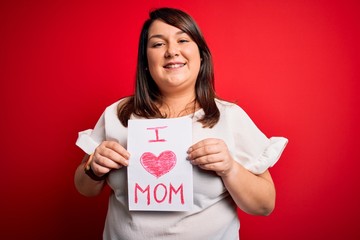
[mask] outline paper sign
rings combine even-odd
[[[191,209],[193,204],[193,184],[192,165],[186,158],[188,149],[192,143],[192,119],[184,116],[183,118],[161,119],[133,120],[129,120],[128,125],[128,142],[127,147],[130,154],[129,165],[127,169],[128,173],[128,192],[129,210],[150,211],[187,211]]]

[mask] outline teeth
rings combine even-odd
[[[167,65],[164,67],[169,68],[176,68],[184,66],[186,64],[169,64],[171,65]]]

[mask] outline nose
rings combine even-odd
[[[180,52],[180,50],[178,46],[176,45],[178,44],[170,43],[166,46],[168,46],[165,53],[165,58],[171,58],[177,56],[179,56]]]

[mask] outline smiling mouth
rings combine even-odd
[[[175,64],[169,64],[164,66],[164,68],[171,69],[178,68],[182,67],[186,65],[186,63],[177,64],[179,63]]]

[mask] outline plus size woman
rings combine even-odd
[[[273,211],[275,204],[275,187],[268,169],[277,162],[288,140],[282,137],[266,137],[257,127],[240,106],[217,97],[214,90],[214,75],[211,53],[199,28],[191,16],[181,10],[169,8],[161,8],[150,12],[150,18],[146,20],[141,31],[139,44],[135,91],[133,95],[119,100],[106,108],[93,129],[80,132],[76,144],[87,153],[75,173],[75,185],[79,192],[86,196],[97,196],[107,183],[112,190],[109,199],[109,205],[103,235],[103,239],[222,239],[226,240],[239,239],[240,222],[237,213],[237,208],[254,215],[268,215]],[[188,117],[192,119],[192,128],[193,144],[187,149],[187,160],[193,167],[193,185],[194,205],[191,211],[179,212],[129,211],[128,204],[126,167],[130,164],[129,158],[132,153],[127,151],[127,127],[130,119],[177,118]]]

